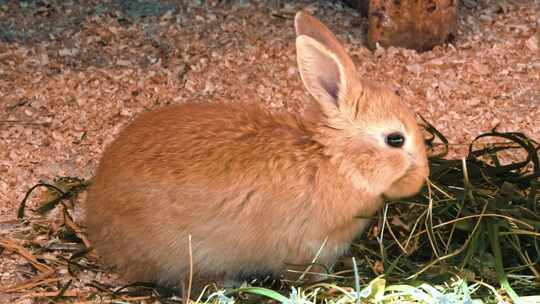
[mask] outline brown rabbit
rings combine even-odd
[[[320,21],[301,11],[295,18],[297,58],[301,77],[306,88],[315,99],[304,114],[273,113],[256,104],[187,103],[163,108],[143,114],[124,130],[105,152],[87,198],[86,221],[89,237],[98,254],[110,265],[116,266],[127,279],[134,281],[151,281],[174,287],[189,274],[191,237],[191,262],[194,278],[233,279],[238,276],[259,273],[284,274],[288,264],[310,264],[321,248],[316,262],[331,266],[348,248],[351,241],[366,225],[383,203],[383,197],[395,198],[413,195],[421,188],[428,174],[427,158],[422,134],[412,114],[393,92],[361,80],[351,59],[333,34]]]

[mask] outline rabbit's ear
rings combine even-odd
[[[358,87],[356,66],[342,45],[327,27],[318,20],[307,13],[308,12],[301,11],[296,14],[295,21],[295,27],[297,35],[296,44],[298,65],[303,82],[306,88],[318,101],[327,105],[329,101],[335,106],[339,107],[341,102],[348,95],[353,82]]]
[[[304,11],[300,11],[296,14],[294,23],[297,37],[304,35],[309,37],[317,41],[336,56],[342,64],[347,74],[356,74],[356,69],[354,63],[343,46],[336,37],[321,21]]]
[[[341,102],[347,95],[348,82],[343,64],[336,55],[320,43],[312,38],[303,35],[296,38],[297,59],[300,75],[306,89],[320,104],[326,108],[331,107],[339,107]]]

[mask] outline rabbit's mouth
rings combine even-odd
[[[388,190],[383,193],[383,197],[386,199],[394,199],[413,196],[419,192],[425,183],[429,174],[429,170],[425,167],[413,165],[408,169],[404,175],[393,183]]]

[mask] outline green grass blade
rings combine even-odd
[[[488,221],[487,225],[488,231],[488,235],[490,240],[491,246],[495,261],[495,266],[498,279],[501,286],[507,293],[510,297],[514,303],[519,304],[523,303],[520,298],[515,292],[510,285],[506,274],[504,270],[498,232],[499,232],[498,222],[492,221]]]

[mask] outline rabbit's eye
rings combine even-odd
[[[388,145],[395,148],[401,148],[403,145],[405,141],[405,138],[402,133],[398,132],[394,132],[386,136],[386,141],[387,145]]]

